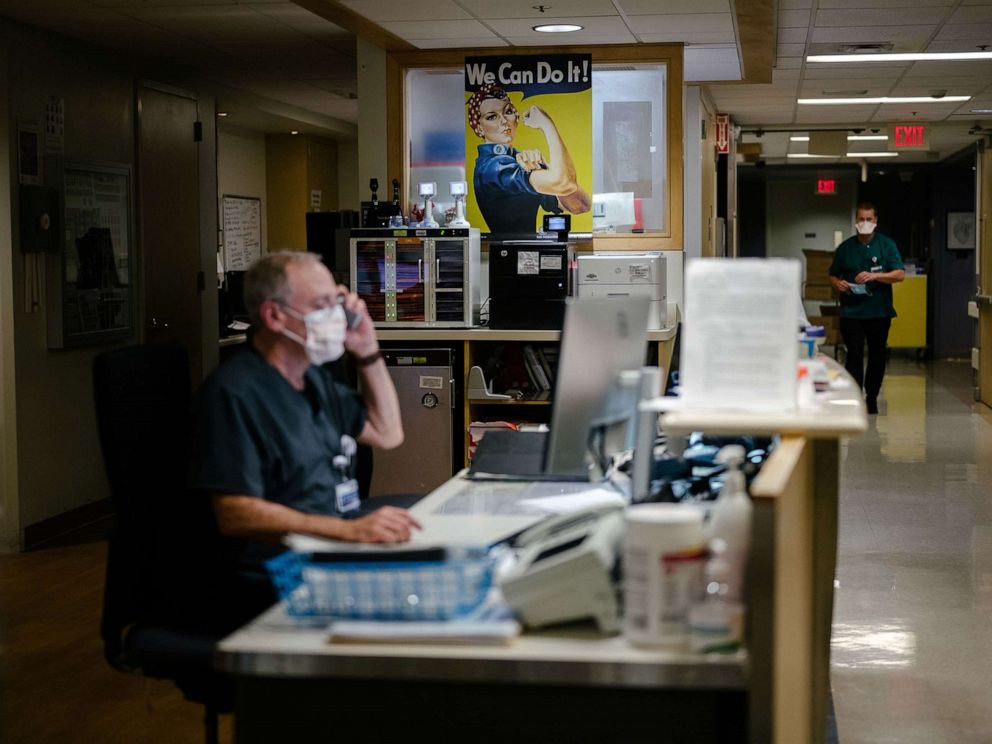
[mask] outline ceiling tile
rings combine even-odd
[[[801,44],[805,45],[806,37],[808,32],[806,27],[800,28],[780,28],[778,31],[777,42],[780,44]]]
[[[664,0],[660,2],[656,0],[619,0],[618,4],[623,12],[629,16],[661,14],[711,13],[718,12],[731,13],[731,0]]]
[[[482,38],[457,38],[435,39],[406,39],[419,49],[467,48],[505,47],[510,45],[495,35]]]
[[[811,9],[813,6],[813,0],[780,0],[779,7],[781,10],[804,9]]]
[[[448,39],[483,38],[491,37],[489,30],[482,24],[474,20],[440,20],[436,21],[382,22],[381,26],[401,38],[408,39]]]
[[[796,57],[778,58],[775,62],[775,69],[800,69],[803,65],[803,58],[801,57]]]
[[[813,37],[813,42],[846,43],[866,43],[892,41],[900,41],[910,45],[915,49],[919,49],[932,32],[934,27],[915,25],[899,26],[883,25],[882,26],[834,27],[815,27]]]
[[[701,32],[697,33],[687,32],[657,33],[638,33],[638,37],[642,43],[677,43],[682,42],[687,44],[718,45],[735,44],[735,37],[732,30],[724,32]]]
[[[942,27],[936,38],[938,40],[974,39],[979,43],[988,43],[992,38],[992,22],[988,23],[962,24],[949,24]]]
[[[984,79],[992,83],[992,60],[982,62],[970,61],[925,61],[915,62],[906,74],[906,78],[919,77],[968,77]]]
[[[950,39],[931,42],[927,47],[926,51],[935,52],[954,52],[975,51],[980,44],[986,44],[989,40],[961,40]]]
[[[542,13],[535,8],[539,3],[534,0],[459,0],[459,4],[471,14],[483,19],[504,19],[513,18],[530,20],[532,26],[537,22],[556,22],[550,20],[544,21],[545,17],[550,17],[549,13]],[[611,0],[564,0],[560,2],[545,3],[545,7],[557,16],[568,15],[575,17],[600,16],[616,16],[617,12]],[[371,2],[382,3],[382,0],[368,0]],[[415,3],[410,7],[417,7]]]
[[[741,76],[738,53],[736,46],[728,45],[723,47],[687,46],[684,51],[684,80],[688,82],[716,80],[739,80]]]
[[[841,64],[815,66],[808,63],[805,72],[805,78],[809,80],[836,80],[855,81],[861,79],[888,80],[893,81],[899,78],[910,63],[900,63],[895,65],[881,64],[859,67]]]
[[[733,33],[733,19],[729,13],[697,13],[682,15],[654,15],[638,16],[632,20],[633,29],[638,34],[700,32],[725,32]]]
[[[795,81],[799,79],[801,74],[801,69],[787,69],[779,68],[773,70],[773,82]]]
[[[951,24],[974,23],[978,24],[987,23],[992,19],[992,4],[986,4],[982,5],[967,5],[959,6],[955,12],[950,17],[947,22]]]
[[[281,40],[290,41],[301,36],[298,32],[246,6],[202,6],[198,7],[173,6],[165,7],[127,9],[126,13],[132,17],[179,35],[207,41],[244,42]]]
[[[340,4],[358,13],[373,22],[380,23],[387,21],[422,21],[426,18],[441,20],[451,20],[470,19],[471,15],[460,7],[452,0],[422,0],[416,3],[406,3],[384,2],[380,0],[340,0]]]
[[[818,9],[815,18],[815,26],[822,27],[882,26],[898,25],[902,26],[934,24],[940,24],[947,10],[941,7],[901,7],[897,9],[889,8],[866,8],[862,7],[857,8],[835,9]]]
[[[805,54],[805,44],[801,43],[797,44],[777,44],[777,55],[780,59],[784,57],[797,57],[802,58]]]
[[[933,84],[918,84],[918,81],[904,81],[892,89],[890,95],[897,96],[929,96],[941,91],[946,91],[945,95],[960,96],[964,95],[973,96],[983,91],[987,86],[983,83],[974,81],[970,84],[958,84],[952,85],[943,81],[937,81]]]
[[[797,9],[795,10],[780,10],[778,17],[778,25],[779,29],[788,28],[800,28],[807,29],[811,15],[811,9]]]
[[[819,0],[818,6],[821,10],[843,8],[853,9],[874,8],[889,8],[899,10],[904,8],[925,7],[942,7],[946,9],[954,4],[957,0],[836,0]]]

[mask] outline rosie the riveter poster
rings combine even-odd
[[[592,82],[590,54],[498,56],[465,58],[466,166],[469,171],[468,222],[493,234],[532,233],[542,228],[543,214],[572,214],[572,232],[592,232]]]

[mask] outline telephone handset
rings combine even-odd
[[[348,329],[353,330],[357,328],[361,323],[364,316],[349,309],[345,305],[345,295],[341,295],[338,295],[337,301],[339,305],[341,305],[345,313],[347,325]]]
[[[538,541],[552,539],[565,533],[588,527],[601,518],[610,513],[622,510],[622,506],[618,504],[601,504],[579,511],[558,515],[545,520],[519,534],[513,542],[513,546],[517,548],[524,548]]]
[[[517,561],[501,579],[500,586],[506,601],[525,624],[532,628],[592,617],[604,634],[619,632],[619,607],[614,569],[617,565],[623,536],[624,516],[623,505],[598,505],[575,513],[557,516],[528,529],[516,539]]]

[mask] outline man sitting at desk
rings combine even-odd
[[[253,329],[248,349],[227,361],[205,381],[194,408],[195,429],[189,483],[192,490],[210,495],[220,539],[220,575],[214,578],[220,595],[213,598],[223,610],[225,626],[243,623],[276,601],[263,562],[283,551],[278,538],[290,532],[355,542],[402,542],[418,524],[406,510],[387,506],[360,518],[344,519],[360,505],[357,485],[351,473],[356,440],[385,450],[396,447],[404,441],[397,395],[379,349],[374,327],[362,300],[338,285],[315,254],[286,252],[263,257],[250,268],[244,279],[245,306]],[[359,371],[362,395],[336,382],[321,365],[341,357],[348,350]],[[344,307],[362,317],[356,328],[348,328]]]

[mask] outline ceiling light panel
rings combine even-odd
[[[949,95],[938,99],[927,97],[900,97],[892,96],[870,97],[834,98],[823,97],[817,98],[801,98],[796,101],[801,105],[850,105],[873,104],[881,105],[900,104],[915,104],[932,103],[947,104],[971,100],[969,96],[953,96]]]
[[[497,33],[505,37],[520,37],[537,36],[541,38],[545,44],[549,43],[547,35],[533,31],[532,27],[538,23],[544,24],[569,23],[583,26],[584,30],[555,37],[556,42],[568,37],[569,39],[580,36],[622,36],[629,33],[627,27],[619,16],[615,15],[609,17],[601,16],[553,16],[537,18],[512,18],[494,19],[486,22]]]

